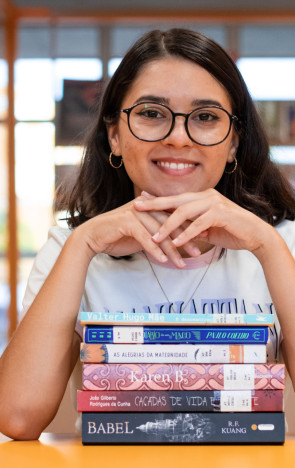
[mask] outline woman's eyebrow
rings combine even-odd
[[[197,107],[201,106],[212,105],[222,107],[221,103],[218,101],[210,99],[196,99],[192,101],[192,105]]]
[[[167,105],[169,104],[169,99],[166,98],[161,96],[151,95],[145,95],[140,97],[133,103],[136,104],[142,102],[148,102],[161,103]]]
[[[150,95],[143,95],[138,98],[134,103],[134,105],[135,105],[141,102],[150,102],[159,103],[167,105],[169,105],[170,100],[167,98],[162,96]],[[194,99],[191,104],[195,107],[205,106],[208,105],[212,105],[222,107],[222,104],[218,101],[212,99],[206,98],[204,99]]]

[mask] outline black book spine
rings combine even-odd
[[[82,414],[82,443],[86,445],[91,444],[97,445],[102,444],[207,444],[213,443],[228,444],[284,444],[285,437],[284,412],[258,413],[148,413],[107,413],[87,412]]]

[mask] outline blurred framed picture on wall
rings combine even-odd
[[[93,116],[102,90],[103,83],[100,81],[63,80],[63,97],[60,101],[56,102],[56,116],[55,121],[56,125],[55,146],[79,146],[84,144],[86,134],[93,120]]]

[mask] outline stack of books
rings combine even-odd
[[[279,444],[284,442],[285,434],[283,404],[283,392],[285,381],[285,369],[283,364],[266,363],[266,346],[270,326],[273,326],[273,316],[268,314],[249,315],[240,314],[144,314],[82,312],[80,319],[84,329],[84,340],[81,344],[81,360],[83,364],[82,390],[78,391],[77,408],[82,414],[82,444],[103,444],[126,443],[132,444],[203,443],[268,443]]]

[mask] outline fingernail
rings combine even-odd
[[[173,239],[172,243],[177,246],[178,245],[182,242],[181,241],[179,238],[174,238],[176,239]]]
[[[180,258],[180,260],[179,258],[177,262],[178,264],[181,268],[186,266],[186,264],[182,258]]]
[[[143,204],[144,202],[139,200],[134,200],[134,204],[138,206],[144,205]]]
[[[152,239],[156,241],[159,239],[160,233],[158,232],[152,236]]]
[[[200,255],[201,252],[199,248],[198,247],[194,247],[193,249],[192,247],[192,254],[196,256],[199,255]]]
[[[160,261],[163,262],[167,262],[168,261],[168,257],[167,256],[163,254],[162,256],[161,254]]]

